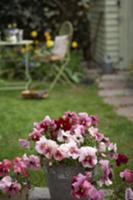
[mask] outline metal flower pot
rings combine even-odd
[[[55,165],[51,166],[45,165],[45,171],[47,182],[49,189],[51,197],[52,200],[74,200],[74,199],[71,194],[71,183],[72,177],[80,173],[84,172],[84,169],[80,166],[79,165],[75,166],[67,166],[60,164],[62,165],[54,166]]]
[[[13,196],[9,196],[5,194],[1,194],[0,196],[0,200],[28,200],[28,195],[29,197],[28,193],[29,191],[27,187],[26,187],[21,190],[22,191],[17,194]]]

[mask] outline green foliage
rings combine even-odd
[[[82,79],[84,75],[84,72],[82,68],[81,67],[82,56],[81,52],[74,50],[73,50],[70,55],[70,61],[68,65],[65,69],[65,73],[68,75],[69,79],[73,81],[75,83],[79,83]],[[38,61],[37,63],[33,58],[32,64],[33,62],[33,68],[31,68],[31,72],[32,76],[35,80],[39,80],[52,81],[55,76],[55,71],[53,69],[54,66],[50,63],[40,62]],[[62,64],[58,62],[57,64],[61,65]]]
[[[20,52],[20,49],[14,48],[11,49],[5,48],[3,52],[2,57],[0,61],[1,67],[1,72],[0,76],[9,80],[24,80],[25,78],[25,63],[24,54]],[[37,61],[34,56],[35,56],[34,50],[36,50],[36,48],[33,48],[32,50],[28,52],[29,54],[29,67],[30,73],[33,79],[33,80],[42,81],[40,80],[47,81],[52,81],[55,76],[55,72],[53,69],[54,66],[49,63],[50,62],[45,62]],[[82,55],[80,51],[73,50],[71,53],[70,58],[70,60],[69,64],[66,69],[66,72],[69,78],[75,83],[79,83],[81,80],[84,74],[83,70],[80,65],[82,58],[83,60]],[[45,51],[41,49],[43,48],[38,48],[38,52],[40,50],[42,50],[45,56],[48,52],[44,52]],[[61,64],[59,63],[58,63],[59,65]]]
[[[17,23],[18,27],[24,29],[26,37],[29,37],[30,35],[31,30],[36,30],[40,33],[39,37],[44,40],[43,36],[43,32],[47,30],[50,30],[54,37],[57,33],[58,35],[59,28],[64,21],[67,20],[71,21],[74,27],[74,39],[78,40],[81,48],[87,48],[89,43],[89,23],[88,16],[90,5],[90,0],[74,0],[70,1],[62,0],[51,0],[53,1],[40,0],[42,1],[34,0],[29,1],[25,0],[6,0],[8,1],[1,0],[0,3],[1,12],[0,23],[0,29],[4,29],[7,28],[8,24],[15,23],[13,22]]]
[[[24,59],[22,54],[20,54],[20,50],[19,50],[16,48],[5,48],[1,53],[0,65],[1,65],[0,77],[11,80],[16,77],[18,79],[24,79],[24,72],[23,74],[24,70],[23,59]]]

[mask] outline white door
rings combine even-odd
[[[126,69],[132,64],[133,64],[133,0],[121,0],[120,11],[120,56],[122,59],[120,66],[121,68]]]

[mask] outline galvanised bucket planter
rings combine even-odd
[[[17,194],[13,196],[9,196],[5,194],[0,194],[0,200],[28,200],[28,198],[29,194],[28,196],[29,191],[27,187],[25,188],[24,188],[21,190],[22,191]]]
[[[79,165],[75,166],[67,166],[60,164],[62,165],[53,166],[55,165],[51,166],[45,165],[45,171],[47,182],[49,189],[51,197],[52,200],[74,200],[74,199],[71,194],[71,183],[72,177],[80,173],[84,172],[84,169],[80,166]]]

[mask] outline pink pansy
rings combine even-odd
[[[59,142],[69,142],[71,139],[70,131],[59,130],[58,134],[57,139]]]
[[[57,148],[58,148],[58,146],[56,142],[52,140],[48,140],[47,142],[47,146],[45,154],[44,154],[46,158],[50,159],[55,153]]]
[[[12,178],[10,176],[6,176],[2,178],[0,182],[0,188],[4,188],[6,186],[10,187],[12,183]]]
[[[92,172],[88,171],[86,171],[85,174],[88,181],[92,181]]]
[[[107,187],[108,186],[112,184],[111,177],[112,179],[112,173],[111,169],[109,165],[109,161],[107,160],[100,160],[99,162],[103,171],[103,175],[99,182],[99,184],[101,187],[104,183]]]
[[[79,156],[79,150],[75,142],[71,142],[69,143],[68,144],[68,156],[74,158],[72,159],[77,159]]]
[[[97,150],[96,148],[90,147],[86,146],[88,147],[81,147],[80,151],[79,162],[81,162],[84,167],[88,167],[90,168],[94,167],[97,163],[97,158],[96,154]]]
[[[110,151],[117,152],[117,145],[112,143],[111,142],[108,146],[108,150]]]
[[[72,185],[74,189],[73,188],[73,192],[72,195],[77,198],[80,198],[85,197],[83,198],[87,197],[90,189],[91,185],[87,180],[84,180],[79,186],[78,183],[74,183],[76,184],[72,183],[74,184]]]
[[[116,159],[118,157],[117,150],[117,145],[112,143],[111,142],[108,146],[109,156],[111,159]]]
[[[133,171],[132,171],[129,169],[125,169],[124,171],[120,173],[120,177],[124,179],[127,183],[133,183]]]
[[[102,153],[106,152],[106,148],[107,148],[106,144],[104,142],[100,142],[98,145],[98,150],[101,154]]]
[[[79,184],[83,182],[85,180],[87,180],[87,176],[80,173],[76,176],[73,176],[72,180],[72,184],[76,182]]]
[[[82,125],[76,125],[72,127],[71,132],[72,135],[76,134],[80,135],[79,134],[83,136],[85,135],[85,127]]]
[[[78,174],[78,176],[74,176],[72,180],[72,193],[73,197],[75,197],[79,199],[82,198],[87,198],[89,200],[101,200],[103,199],[105,195],[104,196],[104,192],[100,191],[97,190],[91,182],[91,179],[90,172],[88,177],[87,175],[85,176],[81,174]]]
[[[72,192],[71,192],[73,197],[75,197],[79,199],[83,197],[86,198],[84,197],[88,197],[89,191],[92,185],[91,184],[87,179],[87,177],[81,174],[77,174],[79,175],[73,177],[72,180]]]
[[[29,138],[34,141],[38,141],[42,135],[43,133],[43,129],[37,130],[35,127],[32,132],[29,134]]]
[[[98,124],[99,122],[99,118],[96,116],[91,116],[92,121],[92,125],[94,125],[94,126]]]
[[[103,134],[100,133],[98,129],[99,128],[91,127],[90,126],[89,131],[90,135],[97,141],[99,142],[103,140],[104,137]]]
[[[47,131],[48,127],[50,126],[52,121],[50,117],[48,116],[47,116],[39,123],[34,123],[34,127],[39,130]]]
[[[69,119],[69,122],[72,124],[70,125],[74,125],[78,123],[79,122],[79,118],[76,112],[65,112],[63,116],[64,119]]]
[[[91,126],[92,124],[92,120],[90,116],[88,116],[88,113],[82,112],[84,113],[79,113],[79,123],[87,127]]]
[[[3,178],[0,182],[0,189],[5,193],[11,195],[15,195],[21,190],[21,186],[17,181],[13,181],[11,177],[9,176],[7,176]]]
[[[81,145],[84,141],[84,137],[83,136],[80,132],[81,131],[77,131],[77,133],[76,131],[74,135],[72,135],[71,139],[77,143],[77,145]]]
[[[44,136],[42,136],[39,141],[36,142],[36,144],[35,148],[37,152],[43,155],[48,159],[51,159],[56,150],[58,145],[57,145],[55,141],[46,139]]]
[[[43,136],[39,139],[40,140],[36,142],[36,146],[35,147],[36,151],[40,154],[44,154],[47,143],[47,140],[45,136]]]
[[[21,157],[16,157],[13,161],[13,169],[15,174],[21,174],[25,176],[26,176],[30,175],[28,173],[26,164]]]
[[[104,142],[108,147],[110,144],[111,143],[109,138],[104,136],[103,140],[102,138],[102,142]]]
[[[65,144],[66,143],[62,144],[59,146],[58,147],[55,152],[54,157],[54,159],[59,161],[64,160],[64,159],[69,157],[68,153],[69,149],[69,145],[67,143]]]
[[[133,190],[131,188],[127,188],[125,192],[125,200],[133,200]]]
[[[65,159],[64,154],[63,150],[62,152],[58,147],[54,155],[54,159],[58,161],[61,161]]]
[[[34,155],[30,155],[29,157],[25,154],[22,158],[27,167],[30,168],[34,170],[36,170],[40,168],[40,161],[39,157]]]
[[[30,142],[27,140],[23,139],[19,139],[19,141],[20,145],[24,148],[28,148],[26,149],[30,148]]]
[[[92,186],[89,191],[88,198],[88,200],[103,200],[105,196],[104,192],[100,190],[98,190],[93,186]]]
[[[50,117],[48,116],[46,116],[43,120],[43,124],[46,126],[50,126],[50,125],[52,121]]]
[[[4,159],[3,162],[0,162],[0,177],[7,175],[10,170],[12,164],[10,163],[12,162],[6,159]]]
[[[57,127],[57,126],[54,119],[53,121],[52,119],[49,130],[50,136],[51,139],[56,140],[57,139],[58,131],[57,129],[56,131]]]

